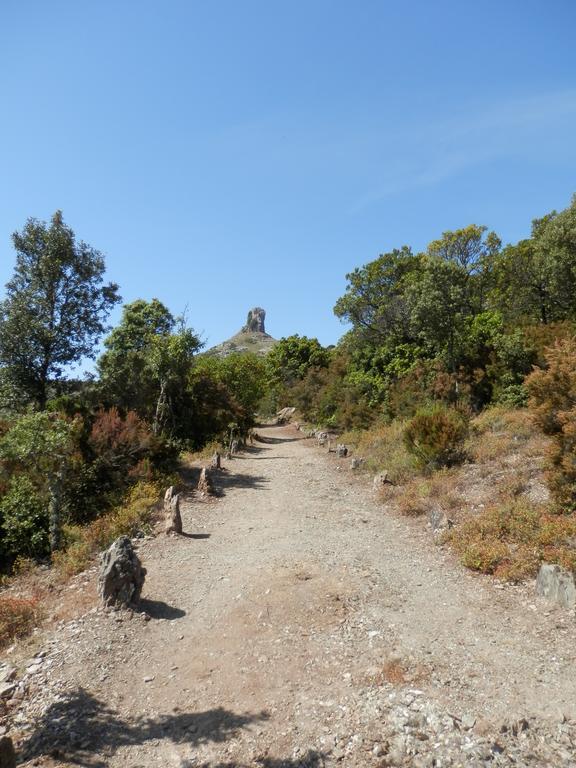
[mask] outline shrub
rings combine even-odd
[[[553,438],[553,446],[549,458],[549,483],[552,494],[563,511],[576,511],[576,337],[571,337],[556,342],[546,353],[547,369],[536,369],[525,381],[530,395],[529,403],[534,415],[535,421],[544,431]]]
[[[49,555],[48,517],[46,501],[40,495],[31,480],[26,475],[18,475],[12,478],[6,494],[0,501],[0,516],[2,531],[3,547],[10,555],[21,555],[31,558],[41,558]]]
[[[37,600],[19,598],[7,596],[0,596],[0,648],[6,645],[16,638],[21,637],[29,633],[33,628],[37,619],[38,609]]]
[[[456,410],[439,406],[434,406],[427,409],[420,409],[404,428],[404,442],[406,447],[416,458],[421,467],[433,469],[450,466],[458,463],[464,459],[464,442],[468,433],[468,425],[466,419]]]
[[[428,505],[426,501],[429,489],[426,484],[414,482],[407,486],[405,490],[400,495],[396,497],[396,506],[400,513],[405,516],[416,517],[424,515],[428,510]]]
[[[557,563],[572,570],[576,569],[576,551],[571,543],[576,533],[576,517],[549,514],[545,509],[529,502],[524,497],[509,498],[503,505],[489,508],[458,526],[449,535],[450,540],[465,567],[513,581],[518,581],[536,574],[541,562]]]
[[[60,571],[67,575],[72,575],[85,569],[96,553],[105,549],[117,538],[122,535],[135,536],[139,531],[150,532],[160,495],[160,488],[158,484],[141,481],[134,486],[127,495],[123,503],[107,514],[93,521],[85,527],[75,526],[67,526],[64,531],[66,546],[66,550],[54,554],[54,561]]]

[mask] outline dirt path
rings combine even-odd
[[[576,765],[572,745],[576,707],[574,616],[536,603],[531,586],[498,588],[491,580],[462,571],[441,548],[434,546],[424,526],[391,516],[372,496],[364,479],[354,479],[346,462],[327,456],[289,427],[261,430],[267,441],[229,462],[217,481],[225,495],[212,503],[189,498],[183,507],[185,537],[146,540],[139,549],[148,571],[143,604],[151,618],[108,615],[93,609],[79,620],[61,625],[45,642],[46,655],[32,679],[31,692],[15,719],[30,765],[140,766],[265,766],[272,768],[331,765],[360,766],[411,765]]]

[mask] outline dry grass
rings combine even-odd
[[[535,575],[542,562],[557,563],[571,570],[576,570],[576,515],[555,515],[550,513],[545,506],[533,504],[521,496],[510,496],[506,501],[493,505],[453,529],[449,536],[449,541],[466,567],[510,581],[519,581]]]
[[[182,460],[185,465],[193,464],[199,461],[205,461],[211,459],[215,452],[219,452],[221,454],[225,453],[226,449],[219,441],[212,441],[197,451],[185,451],[182,455]]]
[[[426,514],[429,508],[429,488],[428,484],[421,482],[413,481],[402,489],[396,496],[395,501],[395,508],[401,515],[411,517],[418,517]]]
[[[28,599],[9,596],[0,596],[0,648],[4,647],[17,638],[22,637],[30,633],[35,626],[38,616],[38,601],[35,599]]]
[[[368,471],[375,472],[386,470],[394,483],[405,483],[417,475],[418,471],[414,457],[410,455],[406,449],[403,436],[405,427],[405,422],[396,421],[389,425],[376,425],[367,430],[356,430],[344,433],[339,441],[352,446],[356,455],[365,459],[365,467]]]
[[[441,538],[450,544],[466,567],[510,581],[519,581],[534,576],[542,562],[558,563],[571,570],[576,570],[576,516],[553,514],[549,505],[542,465],[549,442],[536,428],[527,410],[509,410],[500,407],[487,410],[473,421],[467,449],[474,461],[459,467],[441,470],[424,477],[413,472],[399,473],[403,486],[386,487],[383,497],[393,511],[406,516],[415,517],[442,512],[456,525]],[[378,458],[386,469],[385,456],[402,456],[398,444],[402,425],[370,431],[356,442],[360,448]],[[398,676],[399,672],[391,670],[390,674]]]
[[[535,426],[530,412],[526,409],[507,409],[501,406],[496,406],[486,410],[471,422],[471,433],[466,447],[468,452],[478,464],[497,460],[508,455],[513,452],[519,452],[527,456],[535,456],[542,455],[546,450],[549,442]]]

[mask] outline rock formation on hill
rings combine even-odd
[[[265,323],[266,311],[259,306],[249,310],[246,323],[239,332],[229,339],[214,347],[208,350],[207,354],[224,357],[234,353],[251,352],[264,357],[276,343],[276,340],[265,331]]]
[[[241,329],[241,333],[253,333],[255,332],[265,334],[265,319],[266,313],[264,309],[259,307],[256,307],[248,311],[247,321],[246,325]]]

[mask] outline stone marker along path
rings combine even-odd
[[[493,580],[464,571],[443,548],[434,545],[424,522],[396,518],[375,497],[370,478],[350,472],[350,461],[327,453],[290,427],[259,429],[265,441],[232,458],[214,477],[221,498],[180,497],[184,535],[145,540],[137,549],[147,571],[141,614],[106,614],[94,608],[77,620],[63,624],[43,639],[45,653],[35,673],[35,693],[19,708],[13,728],[21,730],[19,744],[28,765],[137,767],[172,766],[295,768],[323,766],[576,765],[572,744],[576,729],[575,621],[572,613],[548,606],[534,595],[534,585],[500,588]]]

